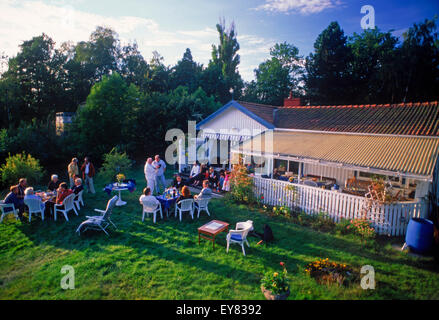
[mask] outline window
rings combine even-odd
[[[288,170],[289,172],[293,172],[294,174],[298,174],[299,172],[299,167],[300,163],[298,162],[293,161],[289,161],[289,166]]]
[[[288,161],[287,160],[283,160],[275,159],[274,164],[274,168],[277,168],[279,174],[284,174],[287,170]]]

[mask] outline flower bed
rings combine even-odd
[[[337,284],[340,286],[344,285],[348,285],[353,282],[356,278],[356,274],[353,269],[353,268],[345,264],[333,262],[327,258],[325,259],[320,259],[310,263],[305,267],[305,272],[315,279],[318,283],[323,284]]]

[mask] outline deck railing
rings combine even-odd
[[[313,215],[322,212],[328,215],[333,221],[337,222],[343,218],[348,219],[361,218],[365,210],[362,210],[366,204],[366,198],[329,190],[298,184],[293,184],[288,182],[257,177],[253,177],[255,194],[259,197],[263,195],[262,202],[269,205],[276,206],[287,206],[291,208],[298,208],[309,214]],[[367,211],[367,217],[371,222],[377,233],[381,235],[396,236],[405,236],[407,225],[411,217],[426,217],[428,213],[428,203],[425,201],[411,201],[409,202],[398,202],[390,204],[374,205],[371,209]]]

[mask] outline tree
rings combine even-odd
[[[403,35],[404,39],[398,55],[400,59],[399,77],[402,91],[401,98],[403,102],[409,102],[429,100],[437,100],[439,97],[439,41],[436,22],[437,17],[431,20],[426,19],[423,23],[415,24]]]
[[[314,47],[315,51],[308,56],[306,60],[306,70],[307,72],[305,80],[307,93],[312,103],[323,104],[342,104],[351,102],[351,92],[350,63],[352,59],[351,51],[347,44],[347,38],[337,22],[331,22],[329,26],[320,34],[315,42]]]
[[[78,110],[77,116],[73,124],[72,131],[70,135],[77,138],[77,146],[79,150],[86,151],[96,159],[100,159],[103,154],[109,152],[114,146],[118,145],[125,149],[132,151],[131,130],[133,130],[132,123],[135,117],[134,112],[142,100],[142,96],[137,88],[133,84],[128,85],[122,77],[118,73],[114,73],[110,76],[104,76],[102,81],[95,84],[92,88],[86,102],[85,106]]]
[[[301,64],[301,59],[298,48],[290,44],[285,43],[275,44],[270,50],[271,58],[260,64],[255,70],[256,82],[249,84],[251,87],[245,89],[245,98],[249,97],[251,101],[274,105],[282,105],[284,98],[288,96],[289,92],[293,91],[296,96],[301,94],[300,80],[303,75],[303,68]]]
[[[150,67],[148,76],[149,80],[148,89],[149,91],[158,92],[162,92],[162,93],[167,91],[169,87],[169,69],[163,64],[164,58],[157,51],[153,51],[153,56],[150,62]]]
[[[194,92],[198,88],[200,80],[202,70],[202,66],[196,63],[193,59],[191,52],[189,48],[187,48],[183,56],[182,60],[179,60],[175,66],[171,69],[170,80],[170,88],[175,89],[179,86],[186,86],[189,90],[189,92]]]
[[[48,116],[54,116],[55,112],[61,107],[64,94],[60,79],[60,75],[63,73],[62,66],[64,62],[63,56],[54,48],[55,42],[45,34],[40,35],[24,42],[20,45],[20,51],[17,56],[9,59],[8,66],[8,70],[3,76],[3,90],[7,91],[7,96],[13,91],[16,101],[11,101],[10,96],[6,98],[7,102],[5,101],[8,117],[12,117],[11,110],[12,106],[20,111],[20,120],[30,121],[33,118],[46,120]],[[15,119],[16,124],[19,119]]]
[[[230,99],[229,89],[233,88],[235,97],[239,97],[243,86],[243,82],[237,68],[240,62],[240,57],[237,53],[240,47],[238,41],[234,23],[232,23],[227,31],[224,18],[221,22],[216,25],[217,30],[219,34],[219,42],[218,46],[212,44],[212,58],[209,63],[208,70],[210,67],[209,75],[211,76],[217,73],[216,77],[224,83],[217,88],[216,95],[221,102],[224,103]]]
[[[348,103],[357,103],[362,104],[394,102],[393,98],[395,88],[393,84],[397,81],[395,71],[398,67],[394,62],[396,59],[396,47],[398,40],[389,32],[383,33],[377,28],[365,30],[360,34],[355,33],[349,39],[349,46],[353,54],[352,65],[352,77],[353,99]]]

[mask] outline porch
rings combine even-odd
[[[328,215],[334,222],[338,222],[342,218],[347,219],[362,218],[365,211],[366,203],[366,198],[335,191],[289,182],[253,176],[255,195],[261,199],[264,204],[275,206],[287,206],[293,209],[298,208],[309,214],[317,214],[322,212]],[[427,201],[422,199],[412,201],[396,202],[391,204],[373,205],[371,210],[367,210],[367,217],[372,223],[377,233],[381,235],[396,236],[401,236],[405,235],[408,222],[413,217],[427,217],[429,206]]]

